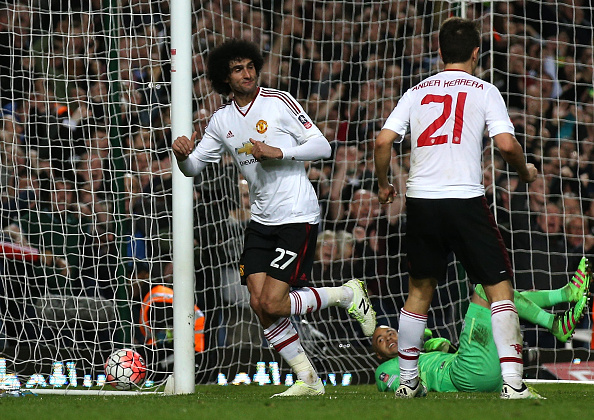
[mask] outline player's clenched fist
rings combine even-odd
[[[385,188],[379,187],[378,196],[379,202],[382,204],[391,203],[394,201],[395,193],[395,189],[393,185],[391,184],[387,184],[389,185]]]
[[[529,163],[526,164],[526,169],[525,173],[520,174],[520,177],[522,181],[527,183],[531,183],[536,180],[538,174],[538,170],[537,169],[533,164]]]
[[[178,161],[184,161],[190,154],[193,150],[196,142],[197,132],[194,132],[189,140],[186,136],[180,136],[173,142],[172,147],[173,152],[176,157]]]

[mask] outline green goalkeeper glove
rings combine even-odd
[[[424,338],[423,336],[424,341],[426,341],[432,338],[433,336],[431,329],[425,328],[424,333]]]
[[[456,353],[457,349],[448,339],[441,337],[436,338],[432,338],[426,341],[423,348],[425,352],[429,352],[438,351],[448,353]]]

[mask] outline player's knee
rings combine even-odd
[[[259,304],[261,309],[264,314],[270,317],[278,317],[286,315],[282,309],[281,305],[277,301],[265,298],[260,300]]]
[[[257,296],[251,295],[250,298],[250,306],[254,313],[261,319],[261,316],[263,313],[259,298]]]

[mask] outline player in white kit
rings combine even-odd
[[[257,46],[250,42],[231,39],[209,53],[207,75],[217,93],[232,96],[232,100],[213,113],[201,141],[196,145],[197,132],[189,139],[182,135],[174,141],[172,148],[182,172],[187,176],[196,176],[209,163],[218,162],[225,151],[231,155],[249,185],[251,208],[251,219],[245,233],[244,248],[240,263],[240,274],[250,293],[250,305],[257,315],[264,330],[265,337],[295,371],[297,380],[293,386],[278,396],[322,395],[325,391],[322,382],[303,349],[297,332],[288,318],[292,315],[302,315],[331,306],[342,306],[359,322],[365,336],[371,336],[375,328],[375,313],[370,303],[364,284],[355,278],[341,287],[325,288],[308,287],[311,273],[320,218],[318,199],[305,171],[304,161],[331,157],[331,149],[328,142],[297,101],[287,92],[258,86],[258,77],[264,61]]]
[[[437,282],[445,277],[448,256],[452,251],[461,262],[472,284],[482,284],[490,303],[493,335],[499,356],[504,384],[501,398],[538,398],[523,384],[522,343],[517,312],[513,301],[512,270],[507,252],[484,195],[481,164],[485,128],[493,139],[502,156],[517,172],[523,182],[533,182],[538,173],[534,165],[526,163],[521,145],[517,141],[503,98],[495,86],[474,76],[479,54],[480,32],[472,21],[452,17],[442,24],[439,35],[440,54],[445,65],[444,71],[426,79],[406,92],[388,118],[375,143],[375,159],[379,188],[378,196],[381,203],[391,203],[396,192],[388,179],[388,170],[393,142],[401,141],[410,126],[411,142],[411,162],[406,194],[407,228],[406,233],[409,270],[409,294],[400,315],[398,349],[400,368],[400,385],[395,393],[397,397],[407,398],[425,396],[427,391],[418,376],[418,359],[428,312]]]

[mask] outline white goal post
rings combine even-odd
[[[553,290],[567,285],[581,257],[594,253],[594,122],[593,47],[594,1],[588,0],[465,2],[432,1],[236,0],[0,0],[0,345],[0,384],[28,386],[43,392],[108,393],[101,377],[106,358],[115,350],[130,347],[142,355],[147,365],[147,380],[140,390],[154,392],[169,381],[169,391],[179,394],[193,393],[196,383],[290,383],[289,370],[265,340],[239,279],[238,264],[249,207],[243,179],[227,157],[194,179],[183,177],[171,152],[171,141],[180,135],[202,134],[210,116],[227,100],[213,91],[205,75],[208,52],[232,36],[255,41],[266,59],[260,77],[261,85],[290,92],[333,144],[332,158],[306,165],[319,198],[322,216],[313,281],[315,286],[337,286],[356,276],[366,282],[380,323],[395,326],[407,292],[404,201],[385,207],[378,206],[372,152],[373,140],[404,90],[443,68],[438,56],[437,33],[440,23],[453,14],[476,20],[483,34],[478,76],[500,88],[527,158],[539,167],[539,180],[529,187],[520,184],[486,137],[484,143],[484,180],[487,198],[505,239],[519,290]],[[304,346],[327,384],[372,383],[378,362],[356,323],[332,307],[323,313],[293,318]],[[542,327],[523,322],[527,377],[536,380],[594,379],[591,308],[571,342],[563,345]],[[429,325],[436,335],[458,341],[472,288],[461,265],[452,258],[429,313]],[[410,156],[407,138],[395,151],[390,173],[401,197],[404,193]],[[548,310],[561,315],[570,304],[558,303]]]

